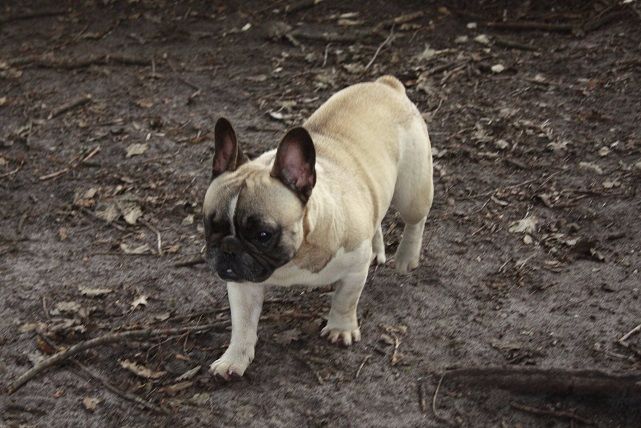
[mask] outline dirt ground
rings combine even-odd
[[[0,426],[527,426],[641,426],[641,398],[636,394],[554,395],[521,387],[518,391],[499,389],[495,383],[441,378],[445,370],[470,367],[591,369],[637,376],[641,367],[641,334],[632,333],[622,346],[617,340],[640,323],[641,210],[641,15],[639,2],[436,1],[384,2],[327,1],[297,9],[301,2],[115,1],[8,1],[0,8]],[[329,306],[329,289],[274,289],[268,293],[255,360],[242,380],[226,383],[212,379],[205,368],[222,353],[229,338],[226,288],[199,260],[204,241],[199,211],[209,178],[214,120],[224,115],[234,123],[244,150],[252,156],[276,145],[287,128],[299,123],[339,88],[386,74],[399,76],[429,124],[435,158],[435,202],[427,223],[421,266],[408,276],[400,276],[388,265],[372,269],[359,308],[363,341],[347,349],[328,344],[318,335]],[[117,342],[94,348],[38,376],[10,396],[5,387],[50,352],[113,331],[140,328],[181,328],[214,323],[213,328]],[[389,256],[399,240],[399,219],[391,212],[383,224]],[[99,379],[164,411],[149,410],[109,390]],[[554,413],[540,416],[522,405]]]

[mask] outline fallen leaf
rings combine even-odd
[[[169,394],[175,394],[179,392],[189,388],[193,385],[193,381],[184,381],[186,382],[181,382],[171,385],[160,388],[160,391]]]
[[[81,309],[81,305],[74,301],[67,301],[63,302],[59,302],[55,305],[53,310],[50,311],[51,315],[59,315],[63,313],[68,313],[73,314],[78,313]]]
[[[108,294],[113,292],[113,290],[112,289],[104,288],[95,288],[79,287],[79,291],[82,296],[93,297],[100,297]]]
[[[111,203],[109,204],[101,204],[96,208],[95,213],[96,217],[108,223],[111,223],[117,219],[120,215],[120,211],[116,205],[116,204]]]
[[[44,323],[38,322],[29,322],[21,325],[18,330],[21,333],[27,333],[35,331],[46,326]]]
[[[136,105],[142,108],[146,108],[144,109],[151,108],[153,105],[153,101],[150,101],[152,100],[145,98],[143,98],[136,101],[135,102]]]
[[[634,168],[638,171],[641,171],[641,160],[639,161],[638,162],[634,164]]]
[[[531,216],[525,218],[521,220],[516,221],[510,224],[509,228],[509,232],[514,233],[521,233],[532,234],[536,232],[536,228],[538,220],[535,216]]]
[[[158,321],[165,321],[170,318],[171,314],[170,312],[162,312],[164,313],[160,313],[153,315],[153,318]]]
[[[276,343],[283,345],[288,345],[293,342],[297,341],[301,339],[302,333],[299,328],[291,328],[293,329],[286,330],[282,332],[274,334],[273,338]]]
[[[85,409],[91,412],[93,412],[96,410],[97,406],[101,401],[100,399],[93,397],[85,397],[82,399],[82,403]]]
[[[192,225],[194,222],[194,216],[193,214],[189,214],[191,215],[187,215],[182,221],[181,224],[184,225]]]
[[[187,371],[181,375],[176,378],[176,382],[187,381],[192,379],[200,370],[202,366],[200,365],[199,365]]]
[[[600,148],[598,152],[599,156],[603,157],[607,156],[610,152],[611,151],[608,147],[604,146]]]
[[[7,102],[7,97],[5,96],[1,97],[0,98],[0,106],[4,106]]]
[[[589,172],[595,173],[599,175],[603,174],[603,171],[601,167],[594,163],[590,162],[580,162],[579,165],[579,169],[584,171]]]
[[[197,393],[193,395],[189,401],[194,404],[197,405],[201,406],[205,404],[209,401],[211,397],[211,393]]]
[[[148,302],[148,300],[147,302],[148,297],[144,295],[141,295],[132,301],[131,305],[131,309],[134,310],[139,306],[147,306]]]
[[[148,379],[158,379],[164,376],[167,373],[164,371],[154,371],[150,369],[143,365],[125,359],[120,361],[120,366],[128,370],[137,376]]]
[[[121,203],[119,205],[121,212],[122,210],[123,217],[126,223],[130,225],[136,225],[137,221],[143,214],[141,207],[137,203],[131,202]]]
[[[131,245],[123,243],[120,244],[120,249],[126,254],[146,254],[151,252],[151,249],[149,245],[145,243],[146,244],[138,245]]]
[[[460,35],[462,36],[457,36],[454,41],[454,43],[459,44],[467,43],[469,39],[469,37],[465,35]]]
[[[504,66],[501,64],[496,64],[491,67],[491,71],[494,73],[498,73],[497,74],[502,72],[505,70],[505,66]]]
[[[484,34],[480,34],[474,38],[474,41],[481,44],[486,45],[490,45],[490,41],[487,35]]]
[[[149,145],[145,143],[134,143],[127,147],[126,152],[126,157],[128,158],[130,157],[144,154],[148,149]]]
[[[510,144],[506,141],[501,139],[494,142],[494,143],[497,149],[504,150],[508,149],[510,146]]]
[[[68,240],[68,232],[66,228],[64,227],[62,227],[58,229],[58,237],[60,241],[65,241],[67,238]]]

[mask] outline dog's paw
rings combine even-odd
[[[234,378],[238,378],[242,377],[245,371],[251,362],[251,358],[247,355],[235,355],[227,351],[217,360],[210,365],[209,371],[213,376],[220,377],[226,380],[230,380]]]
[[[381,265],[385,264],[386,262],[386,255],[384,250],[380,251],[372,254],[372,259],[370,264]]]
[[[412,254],[406,254],[410,252],[397,252],[394,262],[395,268],[399,273],[406,274],[418,267],[419,263],[420,253]]]
[[[321,337],[326,337],[332,343],[341,343],[349,347],[352,343],[359,342],[361,338],[361,334],[358,326],[345,328],[341,328],[337,326],[332,326],[329,324],[321,330]]]

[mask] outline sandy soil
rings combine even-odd
[[[612,393],[588,396],[506,391],[493,384],[443,379],[433,412],[432,399],[441,375],[448,369],[470,367],[591,369],[638,376],[641,363],[641,335],[631,335],[625,348],[616,341],[641,322],[640,282],[641,75],[641,17],[638,6],[603,2],[563,2],[563,9],[551,7],[558,2],[377,2],[330,1],[288,12],[286,2],[130,1],[61,2],[9,0],[0,5],[0,285],[0,426],[489,426],[579,426],[583,418],[605,427],[641,426],[641,398]],[[200,212],[213,151],[212,126],[222,114],[233,121],[245,150],[252,156],[275,146],[288,127],[298,124],[337,89],[385,74],[399,76],[428,122],[434,147],[436,199],[426,227],[422,264],[413,274],[399,277],[389,265],[372,269],[359,309],[364,341],[348,349],[329,345],[318,334],[329,305],[328,289],[270,290],[255,360],[242,380],[230,383],[215,381],[205,370],[228,342],[225,286],[198,262],[203,242]],[[57,346],[67,346],[114,330],[194,326],[215,322],[224,325],[201,333],[165,335],[100,346],[76,357],[93,375],[71,362],[45,372],[11,395],[5,393],[8,384]],[[385,220],[386,249],[392,255],[399,238],[399,220],[392,211]],[[168,412],[148,410],[107,390],[97,377]],[[527,22],[551,24],[547,30],[490,26],[486,24]],[[520,404],[557,413],[548,417],[517,409]],[[149,369],[132,373],[125,360]],[[188,380],[177,377],[200,366]],[[24,16],[35,11],[49,16]]]

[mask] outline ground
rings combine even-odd
[[[636,2],[562,2],[502,2],[351,2],[291,2],[43,1],[25,2],[4,1],[0,15],[0,372],[0,426],[446,426],[571,426],[582,421],[558,415],[565,410],[602,426],[641,426],[639,396],[580,397],[503,391],[491,383],[480,385],[440,377],[447,369],[471,367],[525,367],[602,370],[614,374],[639,374],[641,337],[633,333],[623,346],[617,341],[641,322],[640,286],[641,90],[641,16]],[[339,88],[390,73],[401,79],[429,125],[435,160],[435,201],[427,222],[421,265],[408,276],[397,275],[391,264],[372,268],[358,311],[364,340],[348,349],[331,345],[318,336],[329,306],[329,289],[271,289],[261,323],[255,360],[242,379],[227,383],[212,379],[205,368],[222,353],[229,338],[225,286],[199,261],[203,240],[200,212],[210,173],[214,120],[223,115],[234,123],[242,147],[252,156],[276,145],[288,127],[297,125]],[[213,323],[220,328],[111,343],[77,355],[73,361],[40,374],[10,396],[5,387],[49,352],[113,331],[137,328],[175,328]],[[391,211],[383,224],[389,257],[399,240],[400,219]],[[97,377],[164,410],[152,411],[109,391]],[[520,404],[558,412],[553,417],[514,408]],[[525,21],[550,24],[549,28],[522,28]],[[185,380],[177,377],[201,366]],[[516,21],[521,27],[500,28]]]

